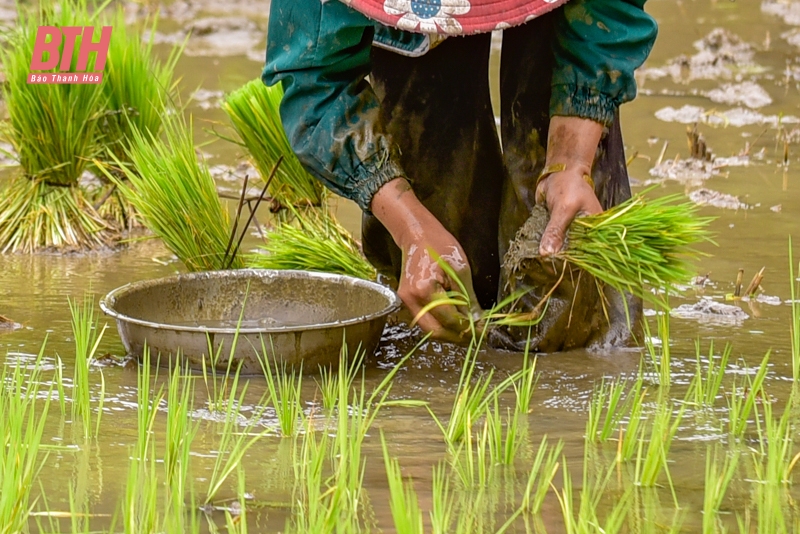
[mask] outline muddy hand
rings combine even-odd
[[[562,248],[567,229],[575,217],[600,213],[602,208],[595,194],[591,178],[591,170],[602,132],[602,125],[589,119],[574,117],[555,116],[551,120],[548,135],[547,155],[545,169],[550,172],[539,181],[536,192],[536,202],[547,206],[550,218],[540,243],[540,255],[547,257],[558,253]]]
[[[469,306],[457,306],[446,304],[435,306],[418,318],[418,323],[423,330],[430,332],[437,338],[450,341],[460,341],[469,333],[470,317],[479,316],[480,311],[474,291],[469,263],[460,244],[418,200],[405,179],[395,179],[382,187],[373,198],[371,207],[374,215],[383,223],[403,253],[403,264],[398,294],[415,318],[430,303],[445,296],[446,291],[465,289]],[[453,280],[442,266],[439,261],[445,262],[458,280]]]

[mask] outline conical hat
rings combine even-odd
[[[453,35],[480,33],[507,28],[522,24],[563,4],[568,0],[341,0],[346,4],[367,16],[383,24],[407,31],[422,33]]]

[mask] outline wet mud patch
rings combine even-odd
[[[722,209],[729,209],[733,210],[746,209],[750,209],[751,206],[742,202],[735,196],[704,188],[700,188],[689,193],[689,199],[696,204],[703,206],[710,206]]]
[[[727,126],[742,127],[754,125],[765,125],[774,126],[800,123],[800,118],[792,115],[765,115],[756,111],[739,107],[721,111],[712,109],[708,110],[699,106],[685,105],[679,108],[667,106],[656,111],[655,118],[665,122],[675,122],[685,124],[701,123],[716,126]]]
[[[670,60],[662,67],[653,67],[640,69],[636,75],[642,81],[649,79],[656,80],[668,77],[674,82],[684,84],[697,80],[731,79],[741,74],[763,72],[763,68],[754,62],[755,48],[752,44],[745,42],[737,35],[723,28],[716,28],[703,38],[693,43],[696,53],[690,56],[680,55]]]
[[[774,101],[766,90],[756,83],[751,81],[734,84],[726,84],[716,89],[707,92],[706,95],[712,102],[730,105],[743,105],[751,109],[755,109],[769,105]]]
[[[188,56],[216,57],[245,56],[254,61],[264,61],[266,45],[266,30],[262,28],[253,20],[243,17],[207,17],[188,22],[178,32],[166,33],[156,32],[152,39],[158,44],[180,45],[189,36],[184,52]],[[148,39],[150,35],[146,33],[143,39]]]
[[[726,304],[707,298],[703,298],[695,304],[684,304],[677,307],[671,311],[671,315],[677,318],[695,320],[704,323],[728,325],[738,325],[742,324],[744,320],[748,319],[749,315],[737,306]]]

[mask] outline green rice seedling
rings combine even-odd
[[[490,387],[493,376],[493,369],[473,382],[476,372],[478,351],[484,340],[487,332],[485,328],[478,337],[473,336],[469,344],[460,375],[455,399],[451,410],[450,417],[446,425],[428,408],[429,412],[444,435],[445,441],[451,452],[455,450],[457,444],[471,429],[472,424],[483,415],[494,398],[498,396],[522,376],[521,372],[514,373],[495,386],[490,393]]]
[[[792,314],[791,334],[792,362],[793,378],[794,382],[800,381],[800,303],[797,299],[797,288],[798,282],[795,276],[793,257],[793,249],[791,235],[789,241],[789,259],[790,283]]]
[[[682,195],[670,195],[655,199],[648,199],[642,194],[637,194],[627,201],[598,215],[576,218],[570,226],[568,233],[568,245],[558,256],[589,273],[602,282],[622,292],[628,292],[641,298],[646,302],[664,308],[668,307],[667,296],[680,284],[686,283],[693,274],[688,262],[701,255],[694,246],[703,242],[712,242],[707,227],[713,218],[697,216],[698,207],[690,202],[683,201]],[[645,289],[645,284],[667,292],[663,294],[653,293]]]
[[[64,365],[60,356],[56,355],[55,375],[54,379],[59,399],[59,405],[62,418],[66,413],[66,395],[64,387]],[[43,344],[46,344],[47,340],[47,336],[46,334]]]
[[[451,453],[451,465],[459,477],[463,488],[467,490],[474,488],[483,488],[489,486],[492,465],[494,464],[490,455],[490,438],[489,423],[485,419],[484,424],[474,437],[471,430],[464,434],[463,440],[459,444],[458,449]]]
[[[700,342],[696,339],[696,371],[687,393],[687,400],[691,400],[695,405],[713,408],[720,391],[732,350],[732,345],[728,342],[717,360],[714,356],[714,346],[713,339],[710,344],[708,356],[708,364],[704,372],[701,360],[701,353]]]
[[[152,438],[157,409],[164,397],[162,387],[153,395],[149,347],[144,347],[143,352],[142,363],[139,367],[137,381],[137,424],[138,432],[129,467],[122,514],[124,534],[153,533],[158,532],[160,525],[160,518],[158,508],[158,490],[160,485],[156,468],[155,445]]]
[[[247,149],[254,164],[265,181],[276,162],[281,156],[285,156],[285,163],[278,172],[269,187],[269,195],[282,207],[310,206],[323,206],[326,196],[326,191],[319,181],[310,176],[294,154],[281,123],[279,108],[283,93],[281,84],[268,88],[259,80],[253,80],[228,96],[222,105],[240,139],[238,143]]]
[[[489,444],[489,456],[492,464],[513,465],[522,444],[522,419],[524,415],[517,410],[507,409],[505,418],[502,417],[498,397],[495,395],[493,405],[488,406],[485,417]],[[502,431],[505,425],[505,432]]]
[[[127,152],[134,130],[156,136],[160,134],[164,116],[171,111],[168,106],[177,96],[177,81],[175,77],[175,68],[183,50],[183,45],[173,46],[164,62],[153,51],[154,39],[157,27],[157,17],[145,25],[150,38],[143,42],[140,30],[127,27],[124,9],[118,8],[109,22],[113,27],[113,38],[110,42],[102,87],[105,94],[107,111],[101,124],[107,148],[121,161],[127,161]]]
[[[449,477],[445,468],[445,464],[440,462],[434,467],[433,471],[430,518],[432,534],[449,534],[453,523],[455,510],[454,494],[451,489],[450,484]]]
[[[117,8],[114,15],[105,22],[114,28],[113,37],[110,42],[102,87],[105,99],[105,110],[99,122],[105,148],[120,161],[129,163],[128,154],[133,129],[156,136],[160,134],[164,115],[171,112],[170,105],[177,97],[177,82],[174,77],[175,66],[182,53],[183,45],[174,46],[165,61],[161,61],[153,51],[153,39],[156,34],[157,18],[145,26],[151,38],[143,43],[138,27],[133,31],[126,23],[124,9]],[[138,214],[113,184],[105,184],[92,193],[92,203],[103,217],[114,222],[117,227],[130,228],[140,223]]]
[[[657,311],[657,321],[658,337],[660,341],[660,348],[657,348],[653,342],[649,325],[647,321],[643,321],[644,331],[646,338],[645,345],[653,365],[659,378],[659,384],[663,387],[668,388],[671,383],[671,359],[669,333],[670,316],[668,311]]]
[[[623,401],[623,393],[625,389],[625,383],[619,380],[606,381],[604,377],[598,387],[597,385],[590,400],[587,425],[586,439],[594,443],[605,442],[611,437],[613,432],[617,429],[622,418],[626,407]]]
[[[512,383],[515,392],[516,404],[516,411],[520,414],[527,414],[532,412],[531,404],[538,377],[535,371],[537,360],[535,356],[532,360],[529,353],[530,344],[526,344],[526,346],[523,358],[523,363],[519,378]]]
[[[563,481],[562,491],[556,493],[561,508],[566,534],[606,533],[610,534],[621,531],[625,519],[632,504],[632,492],[628,490],[611,510],[602,524],[597,514],[601,500],[613,472],[613,466],[607,470],[603,478],[590,482],[588,477],[589,469],[587,456],[584,456],[583,483],[580,493],[580,505],[576,507],[574,499],[572,479],[568,469],[566,459],[562,459],[563,467],[562,475]]]
[[[91,434],[91,399],[89,370],[96,356],[99,345],[108,326],[104,324],[101,330],[99,326],[99,318],[96,311],[93,296],[85,293],[82,304],[72,299],[68,299],[71,316],[71,323],[75,349],[75,367],[73,379],[73,395],[72,414],[73,420],[80,417],[83,423],[84,435],[88,438]],[[99,427],[102,414],[102,404],[97,415],[95,434],[99,431]]]
[[[31,503],[31,493],[46,460],[40,457],[43,435],[52,396],[52,385],[49,391],[41,391],[41,395],[46,395],[44,402],[38,400],[42,383],[41,368],[45,347],[44,343],[29,373],[25,373],[25,365],[18,360],[9,371],[8,365],[3,365],[0,374],[0,450],[0,534],[27,532],[28,519],[35,501]]]
[[[79,182],[89,163],[101,150],[98,140],[98,121],[106,104],[102,84],[28,84],[30,68],[38,26],[93,26],[97,12],[89,12],[86,0],[73,0],[56,3],[45,3],[31,14],[23,8],[18,11],[19,19],[0,55],[6,78],[2,91],[9,119],[4,128],[4,136],[13,147],[21,167],[21,174],[14,177],[0,193],[0,250],[4,253],[17,251],[30,252],[46,248],[96,248],[109,245],[116,233],[93,208]]]
[[[302,533],[309,532],[319,532],[323,533],[334,532],[336,522],[339,516],[338,506],[340,502],[340,495],[336,490],[330,491],[323,490],[324,478],[324,471],[328,457],[329,439],[327,432],[316,432],[309,417],[306,421],[306,431],[302,436],[299,460],[293,463],[296,484],[294,497],[298,509],[291,523],[287,524],[286,531]]]
[[[410,479],[404,481],[401,473],[400,466],[396,458],[390,457],[385,437],[381,431],[381,442],[390,495],[390,507],[395,529],[398,534],[423,534],[424,530],[423,521],[423,515],[420,509],[419,502]]]
[[[756,374],[752,379],[748,376],[745,377],[743,388],[740,394],[735,381],[732,395],[728,398],[729,416],[729,431],[731,435],[737,438],[741,438],[746,430],[748,425],[748,421],[759,398],[763,398],[764,394],[763,384],[767,374],[770,355],[770,350],[765,355]]]
[[[338,369],[335,372],[333,368],[326,366],[320,366],[320,378],[317,382],[322,396],[322,404],[324,409],[329,413],[333,411],[337,404],[339,396],[340,381],[344,380],[343,389],[349,393],[364,359],[364,352],[359,348],[352,359],[348,357],[348,351],[347,344],[343,343],[340,352]]]
[[[618,443],[617,458],[617,463],[626,462],[632,460],[638,449],[640,443],[643,438],[646,426],[643,417],[643,412],[647,391],[643,384],[643,377],[640,369],[639,375],[628,395],[631,399],[630,411],[628,417],[628,423],[625,429],[620,429],[620,438]]]
[[[293,222],[281,222],[267,233],[265,244],[258,247],[259,253],[251,254],[246,257],[247,266],[254,268],[307,270],[347,275],[373,281],[376,277],[376,271],[363,255],[358,245],[349,232],[337,222],[327,209],[308,211],[301,213],[293,208],[290,210],[297,215]]]
[[[268,388],[270,401],[276,413],[281,434],[285,437],[293,437],[297,432],[303,417],[302,390],[302,364],[299,370],[288,367],[285,361],[281,362],[280,367],[276,359],[270,364],[269,354],[275,354],[274,346],[268,353],[263,337],[261,338],[262,350],[259,359]]]
[[[229,476],[238,469],[247,451],[259,440],[267,434],[266,430],[258,432],[257,428],[265,410],[265,402],[260,402],[246,422],[242,424],[239,407],[243,405],[248,385],[243,386],[237,398],[239,373],[237,368],[224,414],[224,421],[220,434],[220,439],[214,464],[209,480],[204,504],[211,503]]]
[[[190,272],[244,267],[243,259],[236,255],[230,256],[228,245],[231,233],[229,217],[218,196],[215,183],[207,167],[198,161],[193,138],[191,121],[187,124],[180,113],[166,115],[163,124],[164,138],[132,128],[128,156],[133,166],[126,165],[112,154],[117,170],[94,160],[106,177],[116,184],[125,197],[143,217],[146,224],[180,260]],[[113,174],[110,170],[121,171],[124,180]]]
[[[563,443],[560,439],[554,446],[548,446],[546,434],[540,443],[530,471],[526,485],[521,508],[531,514],[539,514],[547,494],[559,467],[558,459],[561,455],[563,448]]]
[[[668,466],[668,455],[673,440],[682,419],[686,405],[682,405],[674,415],[672,402],[666,402],[659,405],[651,424],[650,440],[645,444],[644,440],[639,441],[636,463],[636,479],[642,487],[655,487],[661,472],[665,473],[670,483],[670,487],[673,491],[673,497],[675,497]]]
[[[177,365],[171,369],[167,398],[167,416],[164,459],[165,483],[168,494],[166,502],[165,522],[170,522],[171,532],[184,526],[185,498],[190,489],[189,469],[191,449],[199,428],[198,422],[192,420],[191,414],[193,407],[194,391],[193,380],[188,374],[188,366]]]
[[[715,534],[724,530],[720,526],[718,515],[729,486],[738,468],[739,456],[738,452],[728,454],[718,446],[707,447],[706,458],[702,529],[704,534]],[[721,455],[723,460],[718,460]]]

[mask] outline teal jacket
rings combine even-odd
[[[338,0],[272,0],[268,32],[267,61],[262,77],[267,86],[282,82],[285,95],[281,104],[281,118],[289,140],[299,159],[309,171],[337,194],[353,200],[364,210],[368,211],[372,197],[383,184],[405,174],[399,163],[398,153],[379,120],[379,101],[365,78],[370,72],[370,52],[377,24]],[[560,10],[557,21],[556,66],[552,76],[551,115],[580,116],[610,125],[619,105],[634,98],[637,89],[632,72],[644,62],[658,33],[655,21],[643,11],[644,0],[571,0]],[[411,53],[424,47],[423,37],[379,27],[379,42],[390,43]]]

